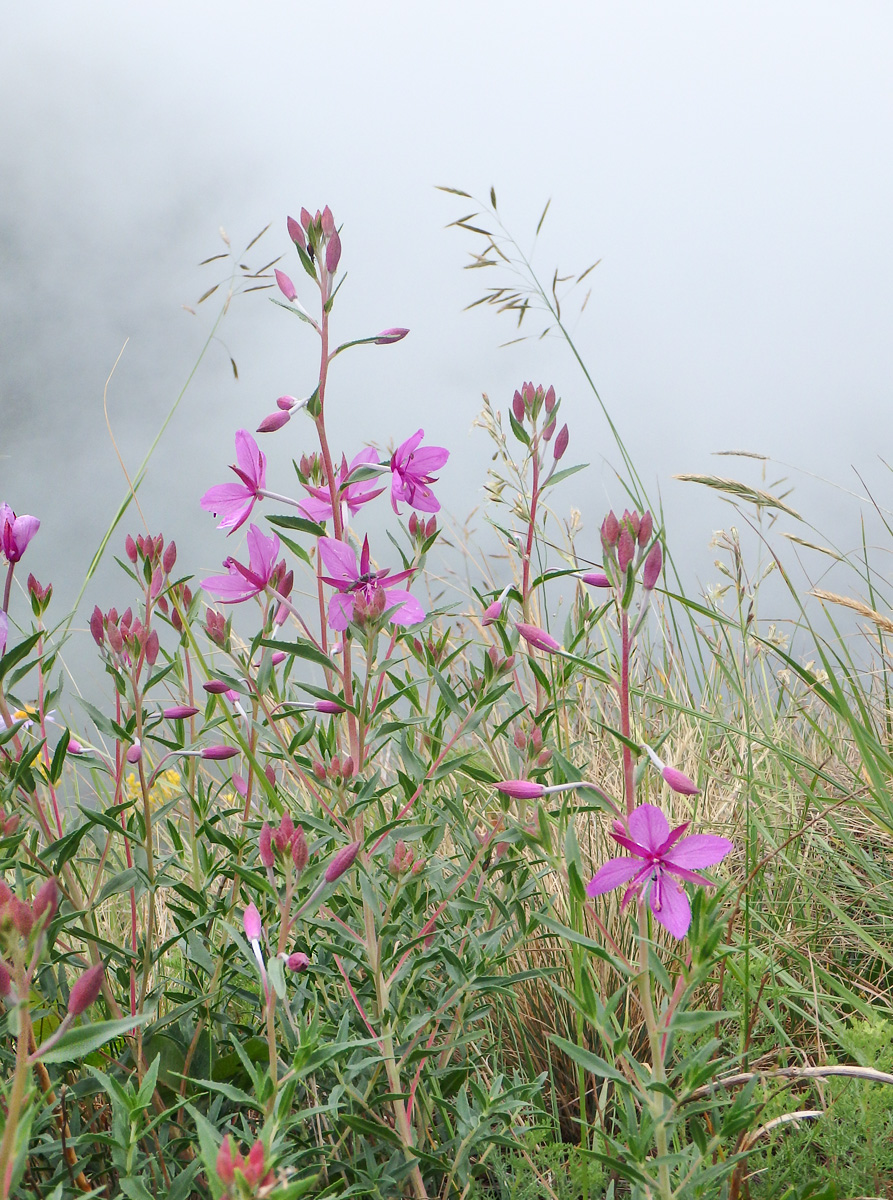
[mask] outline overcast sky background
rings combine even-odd
[[[351,274],[334,310],[338,340],[406,324],[413,333],[396,347],[361,349],[337,361],[330,386],[332,440],[351,455],[367,441],[401,441],[418,427],[454,452],[437,492],[457,519],[480,501],[489,446],[471,426],[484,391],[503,408],[522,379],[555,383],[572,431],[568,460],[593,463],[555,498],[582,510],[591,555],[605,507],[626,500],[612,473],[620,459],[578,368],[558,340],[499,348],[514,333],[506,318],[462,309],[480,293],[482,273],[461,271],[472,241],[444,225],[470,208],[433,187],[451,183],[483,197],[494,184],[505,223],[527,250],[546,199],[553,199],[534,262],[546,279],[599,260],[587,309],[570,323],[579,348],[646,484],[665,500],[670,542],[692,588],[715,581],[711,532],[734,519],[715,497],[671,478],[680,471],[733,474],[759,484],[758,464],[710,456],[733,448],[774,455],[768,482],[786,474],[796,487],[789,500],[846,549],[860,543],[857,467],[882,505],[890,494],[891,394],[893,291],[891,84],[893,9],[889,3],[616,1],[393,3],[134,3],[73,1],[8,7],[0,51],[0,407],[0,498],[43,521],[26,565],[56,586],[61,617],[126,487],[102,417],[103,385],[128,338],[108,392],[110,418],[128,468],[134,470],[190,372],[216,314],[216,296],[188,314],[220,269],[196,264],[222,250],[221,225],[238,251],[270,220],[274,224],[248,260],[258,266],[289,250],[285,214],[329,204],[342,227],[343,265]],[[141,500],[150,528],[177,538],[183,568],[202,576],[233,549],[198,508],[200,494],[226,477],[237,427],[253,429],[282,393],[306,394],[315,382],[315,337],[257,293],[235,302],[158,450]],[[270,486],[289,488],[288,459],[313,446],[309,422],[294,422],[263,445],[271,457]],[[128,583],[110,568],[89,592],[89,602],[126,604]],[[141,527],[135,513],[112,544]],[[299,280],[296,257],[283,264]]]

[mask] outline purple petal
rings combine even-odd
[[[332,517],[332,509],[331,502],[320,498],[312,497],[308,497],[300,502],[298,506],[298,511],[311,520],[321,523],[326,521]]]
[[[691,923],[691,910],[688,898],[683,888],[662,873],[652,886],[649,896],[649,903],[656,920],[676,938],[681,939],[686,935]]]
[[[355,551],[344,543],[328,537],[321,537],[318,541],[319,553],[330,576],[342,580],[348,584],[356,582],[359,573]]]
[[[258,527],[252,524],[249,528],[247,539],[249,550],[249,559],[251,570],[265,581],[269,580],[279,554],[279,537],[275,534],[267,538]]]
[[[398,447],[394,455],[394,461],[397,466],[402,466],[420,444],[424,436],[424,430],[420,429]]]
[[[731,841],[721,836],[706,834],[697,834],[684,838],[663,857],[668,867],[677,866],[687,868],[704,868],[720,862],[735,846]]]
[[[647,850],[653,853],[657,851],[667,838],[670,832],[668,822],[662,811],[653,805],[645,804],[638,807],[629,815],[627,823],[631,837]]]
[[[586,886],[586,892],[589,897],[594,897],[609,891],[631,880],[643,870],[643,862],[639,859],[621,857],[609,861],[600,868]]]
[[[386,607],[390,608],[397,603],[399,607],[389,617],[390,623],[398,625],[408,625],[417,623],[424,620],[426,614],[417,600],[407,590],[395,588],[385,588]]]
[[[427,446],[418,449],[413,453],[411,468],[411,473],[415,475],[428,475],[432,472],[441,468],[447,461],[449,457],[449,452],[446,448],[434,446]]]
[[[355,597],[352,593],[337,593],[330,599],[328,611],[328,623],[331,628],[337,631],[344,631],[348,625],[353,616]]]
[[[237,462],[242,470],[255,483],[256,487],[261,488],[265,487],[265,479],[266,457],[260,450],[256,442],[249,432],[245,430],[238,430],[235,436]]]
[[[210,577],[204,579],[200,582],[204,589],[218,597],[221,603],[239,603],[257,595],[260,589],[250,583],[239,573]]]

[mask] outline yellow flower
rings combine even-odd
[[[176,769],[168,769],[161,773],[155,780],[149,794],[149,801],[152,808],[158,807],[175,798],[181,790],[181,775]],[[135,772],[131,772],[126,778],[124,791],[126,800],[139,800],[142,795],[140,783]]]

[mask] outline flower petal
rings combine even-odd
[[[328,623],[331,628],[337,631],[344,631],[353,617],[355,597],[352,593],[343,593],[339,592],[331,597],[328,610]]]
[[[691,910],[688,898],[683,888],[662,872],[659,878],[652,887],[649,896],[649,903],[656,920],[676,938],[681,939],[686,935],[691,923]]]
[[[669,867],[702,868],[717,864],[734,848],[734,844],[726,838],[708,834],[696,834],[683,839],[663,856],[663,861]]]
[[[417,600],[407,590],[396,588],[385,588],[386,607],[389,609],[396,604],[400,606],[389,616],[390,623],[398,625],[408,625],[417,623],[424,620],[426,614]]]
[[[330,576],[342,580],[348,584],[356,582],[359,575],[356,554],[353,549],[344,543],[328,537],[321,537],[318,541],[319,553]]]
[[[639,859],[622,857],[609,861],[600,868],[586,886],[586,892],[589,897],[595,897],[611,890],[631,880],[643,870],[643,862]]]
[[[669,826],[665,816],[661,810],[650,804],[639,805],[629,816],[627,824],[632,838],[652,853],[657,851],[670,834]]]

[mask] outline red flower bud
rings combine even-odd
[[[661,572],[662,564],[662,552],[660,542],[655,542],[645,559],[642,578],[643,587],[649,592],[654,588]]]
[[[146,640],[145,649],[146,659],[150,666],[154,666],[160,650],[158,634],[153,629]]]
[[[556,400],[556,394],[554,388],[551,384],[545,395],[545,407],[547,413],[551,413],[555,406]]]
[[[553,449],[553,457],[556,462],[562,458],[568,446],[569,436],[568,427],[565,422],[556,438]]]
[[[325,880],[329,883],[333,883],[348,870],[353,863],[361,847],[361,841],[356,841],[338,851],[333,857],[325,871]]]
[[[228,1185],[234,1182],[235,1176],[235,1169],[237,1161],[241,1164],[241,1156],[237,1151],[234,1157],[229,1135],[225,1136],[219,1150],[215,1164],[218,1177],[222,1183]]]
[[[302,972],[306,971],[310,964],[310,959],[305,953],[299,952],[295,952],[288,956],[286,960],[286,964],[290,970],[297,972]]]
[[[284,426],[290,419],[290,411],[279,410],[264,418],[257,428],[256,432],[261,433],[275,432]]]
[[[640,547],[644,547],[651,538],[653,530],[653,519],[650,511],[646,511],[641,518],[637,540]]]
[[[295,832],[292,842],[292,860],[295,867],[299,874],[305,869],[309,860],[309,849],[302,826],[298,826]]]
[[[216,745],[204,748],[201,752],[202,759],[211,760],[224,760],[238,755],[240,750],[236,747],[225,745]]]
[[[132,564],[136,564],[138,557],[137,547],[131,535],[127,535],[125,542],[125,550],[128,557]]]
[[[520,392],[516,388],[512,400],[512,410],[517,422],[522,423],[525,417],[525,404]]]
[[[12,982],[11,974],[6,965],[0,959],[0,997],[6,997],[11,993]]]
[[[616,546],[620,532],[620,527],[616,516],[612,509],[605,518],[601,528],[601,537],[603,546],[608,550]]]
[[[326,245],[326,268],[329,274],[334,274],[340,261],[342,249],[340,238],[337,232],[333,232]]]
[[[262,864],[265,868],[272,867],[275,861],[272,846],[272,830],[270,824],[264,821],[259,836],[259,856]]]
[[[545,790],[543,785],[527,780],[507,780],[494,783],[494,788],[504,794],[517,799],[536,799],[542,797]]]
[[[104,643],[103,615],[97,604],[94,609],[90,619],[90,630],[93,637],[98,646],[102,647]]]
[[[628,526],[624,525],[619,537],[617,549],[617,558],[620,571],[624,572],[632,560],[634,553],[634,542]]]
[[[85,1011],[95,1002],[100,994],[104,970],[103,965],[100,961],[82,973],[71,989],[69,997],[68,1012],[74,1017],[80,1016]]]
[[[45,923],[49,923],[55,914],[58,906],[59,890],[58,884],[55,878],[50,876],[43,883],[37,893],[32,904],[32,910],[35,920],[39,921],[46,914]]]
[[[170,720],[176,720],[185,719],[195,715],[199,712],[199,708],[188,705],[176,705],[163,710],[163,718]]]
[[[168,576],[173,570],[177,556],[176,542],[172,540],[168,545],[163,556],[162,562],[164,573]]]
[[[289,216],[287,219],[287,227],[288,233],[292,241],[303,249],[306,249],[306,242],[303,230],[298,222],[293,218]]]

